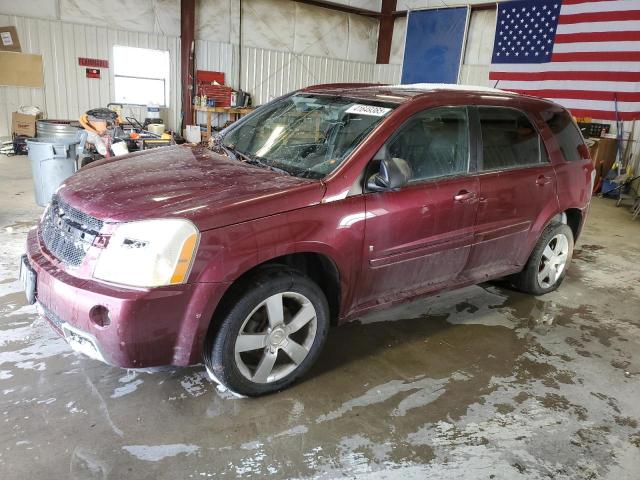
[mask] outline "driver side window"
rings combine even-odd
[[[414,182],[441,177],[467,173],[469,165],[469,127],[468,116],[466,107],[440,107],[416,114],[403,124],[386,145],[387,157],[404,159],[411,168],[411,175],[410,182]]]

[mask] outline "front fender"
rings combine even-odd
[[[338,270],[341,289],[340,308],[341,316],[351,310],[358,276],[361,271],[364,235],[364,199],[359,195],[333,202],[325,203],[203,232],[200,241],[198,252],[190,278],[193,282],[230,286],[244,274],[259,265],[289,254],[312,253],[323,255],[332,261]],[[211,317],[202,318],[201,332],[209,324]]]

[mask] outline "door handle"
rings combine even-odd
[[[476,193],[474,192],[470,192],[466,190],[461,190],[461,191],[457,193],[454,197],[454,201],[458,203],[469,203],[477,198]]]
[[[551,181],[551,177],[543,175],[540,175],[536,180],[536,184],[539,186],[543,186],[550,183]]]

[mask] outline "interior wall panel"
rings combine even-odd
[[[0,136],[10,135],[11,113],[23,105],[35,105],[42,109],[49,118],[76,119],[88,109],[106,105],[114,98],[113,71],[113,46],[118,45],[169,50],[171,59],[169,108],[165,115],[169,128],[177,128],[180,124],[180,85],[179,68],[180,40],[176,37],[140,32],[135,32],[54,20],[0,15],[0,25],[16,25],[24,52],[43,54],[45,88],[35,88],[0,86]],[[196,40],[196,68],[201,69],[223,71],[228,85],[245,90],[253,95],[254,105],[258,105],[296,89],[319,83],[350,82],[399,83],[400,65],[377,65],[373,63],[309,55],[302,53],[253,47],[240,48],[229,43]],[[101,69],[101,79],[86,79],[85,68],[78,65],[78,56],[109,59],[110,69]],[[124,111],[140,119],[145,117],[144,107],[131,107]]]
[[[398,83],[400,78],[400,65],[377,65],[373,63],[352,61],[340,59],[277,51],[253,47],[243,47],[242,52],[242,75],[240,88],[251,93],[255,104],[261,104],[290,91],[315,84],[339,82]]]
[[[482,10],[472,10],[470,18],[465,51],[461,67],[460,84],[477,85],[489,85],[489,74],[494,41],[496,22],[496,9],[484,9]]]
[[[10,135],[11,113],[23,105],[34,105],[42,109],[48,118],[76,119],[88,109],[105,106],[114,98],[113,79],[113,46],[118,45],[169,50],[171,59],[169,107],[164,117],[170,128],[176,128],[180,123],[179,91],[180,85],[179,70],[180,38],[146,33],[133,32],[52,20],[0,15],[0,25],[16,25],[23,52],[43,55],[44,88],[0,86],[0,136]],[[109,59],[109,69],[101,69],[101,79],[87,79],[84,67],[78,66],[78,57]],[[130,107],[125,111],[140,119],[145,117],[145,107]]]

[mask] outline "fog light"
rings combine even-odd
[[[109,310],[104,306],[100,305],[96,305],[92,307],[89,313],[90,320],[95,324],[100,327],[105,327],[110,325],[111,321],[109,315]]]

